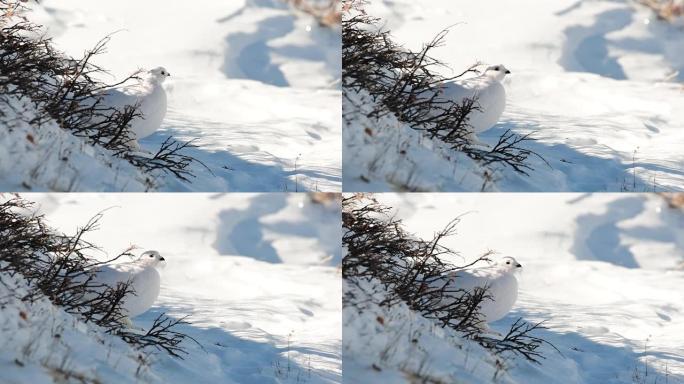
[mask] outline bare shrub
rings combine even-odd
[[[74,59],[55,49],[51,39],[41,35],[41,26],[26,21],[18,12],[23,9],[23,3],[17,0],[0,0],[0,12],[4,12],[4,16],[0,17],[0,104],[10,110],[16,110],[18,106],[11,100],[18,99],[34,106],[40,113],[25,122],[37,128],[52,120],[75,136],[83,138],[90,144],[109,150],[115,156],[126,160],[146,173],[152,175],[157,171],[169,173],[186,182],[193,176],[189,166],[198,160],[181,152],[183,148],[192,147],[192,143],[178,143],[169,138],[152,157],[140,156],[130,147],[134,137],[131,131],[131,125],[134,120],[142,117],[138,104],[121,108],[105,105],[103,93],[108,89],[139,80],[136,73],[115,84],[106,84],[96,80],[97,75],[107,73],[104,69],[92,63],[92,58],[103,53],[111,37],[105,37],[79,59]]]
[[[17,197],[0,204],[0,272],[10,276],[21,275],[33,290],[19,299],[31,301],[41,297],[47,297],[53,304],[78,317],[87,323],[93,323],[101,327],[108,333],[120,336],[125,341],[139,348],[151,346],[163,350],[176,357],[185,350],[179,344],[186,338],[194,339],[172,329],[175,325],[183,323],[183,319],[173,320],[161,315],[155,321],[151,329],[144,334],[130,332],[124,325],[125,315],[122,306],[124,297],[135,293],[127,281],[119,283],[114,288],[95,281],[94,269],[103,264],[125,256],[132,256],[128,249],[114,258],[103,262],[95,260],[87,255],[90,251],[98,250],[96,246],[84,240],[83,235],[97,229],[101,214],[95,216],[73,235],[60,234],[45,225],[43,217],[32,213],[32,203]]]
[[[533,139],[528,135],[520,136],[507,131],[500,137],[498,143],[489,150],[478,149],[470,141],[472,127],[469,122],[469,115],[474,111],[482,111],[476,98],[459,101],[448,100],[442,97],[442,87],[445,82],[457,79],[471,72],[477,72],[478,63],[455,76],[446,79],[435,71],[446,65],[430,55],[431,51],[444,43],[449,30],[443,30],[417,52],[408,50],[393,41],[390,32],[379,27],[380,20],[369,16],[363,10],[364,1],[348,0],[343,5],[342,35],[343,47],[342,63],[343,71],[343,90],[365,90],[377,103],[377,107],[367,115],[377,117],[390,113],[413,129],[424,132],[429,138],[439,140],[487,166],[498,164],[509,166],[517,172],[527,175],[527,171],[532,170],[527,160],[531,155],[544,159],[534,151],[524,148],[520,144]],[[344,111],[345,116],[358,111]]]
[[[187,355],[188,353],[185,349],[181,347],[181,343],[187,339],[192,341],[201,347],[201,345],[193,338],[185,334],[174,329],[177,325],[188,324],[184,321],[188,316],[179,319],[170,319],[161,313],[153,322],[152,326],[144,333],[134,332],[124,329],[119,329],[116,334],[128,343],[138,346],[140,348],[152,347],[158,350],[162,350],[177,358],[183,359],[182,355]]]
[[[459,255],[454,251],[440,244],[443,239],[454,234],[459,218],[455,219],[428,241],[416,238],[405,231],[401,221],[389,216],[390,209],[369,196],[359,194],[343,198],[343,243],[347,251],[343,261],[343,279],[365,292],[365,282],[378,281],[383,285],[385,293],[375,304],[386,307],[402,302],[425,318],[434,320],[442,327],[448,327],[461,333],[464,337],[475,341],[495,354],[516,353],[537,364],[544,358],[538,348],[548,343],[531,332],[544,327],[540,324],[530,325],[519,318],[502,339],[494,339],[482,331],[485,327],[480,307],[484,300],[492,300],[486,287],[469,292],[450,285],[446,274],[464,269],[486,260],[489,253],[466,265],[456,266],[442,261],[441,257]],[[346,290],[343,297],[344,307],[362,311],[364,302],[360,301],[351,290]],[[369,292],[368,297],[374,298],[373,292]]]

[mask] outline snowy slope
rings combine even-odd
[[[355,308],[345,307],[343,311],[343,335],[344,383],[378,382],[387,383],[443,382],[448,383],[490,383],[497,374],[496,361],[486,350],[476,343],[464,339],[450,328],[443,328],[409,309],[405,303],[398,303],[389,307],[378,307],[354,285],[344,281],[344,293],[353,292],[359,302],[368,302],[360,312]],[[498,378],[498,382],[511,383],[508,377]],[[372,285],[366,284],[363,289],[370,290]]]
[[[486,183],[483,175],[486,170],[463,153],[452,150],[436,141],[429,140],[421,133],[413,129],[407,124],[401,122],[391,113],[378,118],[367,116],[378,104],[364,91],[347,90],[343,102],[343,140],[345,147],[343,153],[344,175],[344,191],[384,192],[388,189],[400,191],[428,191],[435,190],[464,191],[486,189],[493,187]],[[431,169],[423,173],[422,169]]]
[[[109,151],[89,145],[83,140],[61,129],[55,121],[48,121],[39,128],[25,122],[35,117],[38,113],[32,104],[15,96],[6,96],[7,104],[0,105],[0,115],[8,125],[0,130],[0,191],[18,191],[22,190],[67,192],[87,188],[94,191],[117,191],[124,188],[131,191],[145,191],[150,188],[143,173],[126,161],[113,156]]]
[[[491,144],[508,129],[520,134],[531,133],[537,141],[525,145],[543,156],[551,167],[536,159],[531,159],[534,170],[529,178],[507,170],[498,172],[492,190],[509,191],[621,191],[684,190],[684,153],[681,149],[684,138],[684,95],[681,83],[684,78],[684,33],[681,28],[657,19],[651,10],[629,1],[584,1],[564,0],[543,2],[451,1],[432,0],[427,2],[398,1],[372,1],[367,8],[370,14],[382,18],[382,26],[391,31],[396,41],[415,51],[444,28],[452,27],[444,45],[431,53],[454,70],[444,69],[444,76],[453,76],[477,61],[492,64],[502,63],[513,72],[504,82],[507,92],[507,107],[499,123],[494,128],[479,136]],[[468,190],[471,185],[452,186],[442,183],[431,186],[431,190]]]
[[[341,187],[339,59],[340,30],[320,26],[314,18],[293,9],[282,1],[207,1],[193,7],[182,1],[150,1],[94,2],[83,0],[65,2],[51,0],[32,5],[31,20],[46,26],[57,48],[77,57],[107,35],[113,35],[105,53],[93,61],[110,71],[112,76],[101,79],[111,83],[130,74],[139,68],[166,67],[172,76],[165,85],[168,98],[168,114],[159,132],[141,142],[146,150],[156,149],[169,135],[180,141],[193,141],[198,147],[187,152],[208,166],[209,170],[197,164],[192,168],[197,177],[192,184],[181,183],[169,176],[163,182],[162,191],[299,191],[308,190],[339,191]]]
[[[515,257],[523,266],[518,301],[512,312],[492,326],[501,333],[520,316],[530,323],[545,320],[548,329],[536,333],[555,345],[562,355],[544,346],[546,359],[540,367],[518,359],[507,361],[508,371],[498,376],[503,383],[678,383],[684,381],[684,353],[681,336],[684,331],[684,294],[680,288],[684,278],[684,211],[670,208],[661,196],[646,194],[553,194],[549,195],[509,194],[478,195],[464,194],[440,195],[434,194],[386,195],[376,195],[382,203],[395,207],[398,217],[404,220],[407,230],[427,239],[458,215],[466,213],[457,227],[458,235],[443,242],[464,256],[450,261],[459,265],[489,250]],[[438,378],[457,377],[465,383],[489,383],[494,372],[492,358],[442,330],[424,325],[419,316],[402,314],[398,308],[393,316],[401,320],[390,324],[406,323],[398,334],[405,338],[409,329],[420,334],[421,353],[414,353],[414,358],[403,357],[406,365],[418,365],[423,358],[426,362],[425,370]],[[371,377],[378,372],[354,361],[351,377]],[[345,378],[347,372],[345,349]]]
[[[203,347],[189,343],[184,344],[190,354],[180,361],[161,353],[154,356],[146,380],[152,382],[299,383],[333,383],[341,381],[340,277],[338,267],[340,259],[340,214],[339,201],[334,200],[324,204],[313,203],[306,194],[255,195],[251,194],[212,195],[206,194],[179,195],[175,194],[22,194],[25,199],[37,201],[49,224],[69,234],[99,211],[106,210],[99,231],[90,233],[86,239],[101,246],[111,254],[132,245],[157,250],[167,259],[167,265],[163,271],[160,297],[151,310],[132,320],[136,326],[147,328],[158,314],[165,312],[172,318],[190,316],[180,330],[195,338]],[[104,361],[93,363],[103,382],[120,381],[110,372],[111,362]],[[127,380],[133,380],[129,373],[123,372]]]
[[[84,323],[80,320],[56,307],[46,297],[32,302],[20,299],[31,291],[24,278],[17,276],[11,277],[2,271],[0,275],[0,290],[2,310],[0,314],[0,339],[4,343],[0,355],[0,380],[4,383],[18,384],[27,382],[44,383],[72,380],[82,380],[86,382],[92,378],[106,376],[110,381],[123,382],[135,380],[144,381],[157,381],[157,377],[149,372],[140,362],[138,353],[120,339],[107,334],[93,325]]]

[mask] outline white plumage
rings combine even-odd
[[[448,275],[449,280],[448,287],[462,289],[469,292],[473,292],[475,288],[481,288],[488,287],[487,292],[493,299],[484,299],[480,306],[480,311],[484,316],[485,323],[493,322],[502,318],[512,309],[516,301],[518,293],[518,281],[514,273],[522,267],[513,257],[505,257],[488,266],[484,267],[461,270]]]
[[[157,269],[165,259],[156,251],[146,251],[136,260],[130,262],[117,264],[108,264],[96,268],[93,283],[102,284],[112,288],[116,287],[118,283],[124,283],[129,282],[133,292],[125,296],[122,302],[122,308],[129,319],[147,311],[158,297],[160,289],[160,275]]]
[[[469,115],[469,123],[471,126],[472,132],[469,138],[475,144],[485,144],[478,140],[476,134],[488,130],[498,122],[505,108],[506,100],[506,92],[501,82],[510,71],[502,65],[496,65],[488,67],[481,75],[476,77],[460,80],[459,79],[443,83],[441,98],[459,103],[466,98],[475,98],[480,111],[474,110]]]
[[[131,126],[134,140],[130,142],[130,146],[135,149],[139,148],[138,140],[151,135],[159,129],[167,111],[167,99],[165,91],[162,86],[165,79],[170,76],[169,72],[163,67],[159,67],[144,73],[138,83],[117,88],[109,89],[102,93],[103,101],[105,105],[122,109],[126,106],[133,106],[139,103],[139,110],[142,116],[133,120]]]

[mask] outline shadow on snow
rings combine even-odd
[[[287,357],[289,352],[296,352],[307,355],[319,355],[326,358],[338,358],[339,356],[311,348],[299,346],[288,346],[285,340],[270,340],[262,342],[241,338],[223,329],[216,327],[203,327],[191,324],[178,325],[175,329],[197,340],[201,347],[189,340],[184,341],[183,346],[188,353],[183,360],[177,359],[160,352],[156,355],[157,363],[164,368],[154,372],[167,374],[170,376],[161,378],[167,381],[182,382],[197,382],[198,379],[214,376],[218,383],[228,377],[236,383],[279,384],[285,382],[312,383],[341,381],[340,373],[332,371],[314,372],[310,367],[304,366]],[[188,312],[190,308],[156,306],[134,320],[139,327],[148,328],[156,317],[163,313],[172,312]],[[276,344],[285,345],[279,348]]]

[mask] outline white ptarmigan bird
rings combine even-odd
[[[107,264],[97,267],[94,271],[94,276],[93,283],[100,284],[113,288],[119,283],[124,283],[129,282],[133,292],[125,296],[122,301],[122,308],[129,320],[147,311],[152,305],[158,297],[160,290],[160,275],[158,269],[165,260],[157,251],[150,250],[142,253],[138,259],[130,262],[115,264]]]
[[[487,294],[491,296],[491,300],[486,298],[480,303],[480,312],[484,317],[483,319],[485,323],[491,323],[504,317],[513,307],[517,299],[518,291],[518,283],[515,273],[523,266],[512,257],[507,256],[487,266],[483,267],[461,270],[448,274],[449,281],[447,287],[450,288],[462,289],[471,293],[476,288],[481,288],[488,287]]]
[[[488,130],[498,122],[505,108],[506,102],[506,93],[502,83],[506,75],[512,73],[501,64],[487,67],[481,75],[463,80],[457,79],[452,81],[446,82],[442,85],[441,97],[447,100],[461,103],[464,98],[476,98],[476,104],[481,109],[471,111],[468,116],[472,132],[469,136],[470,141],[474,144],[487,145],[479,140],[475,134]]]
[[[158,130],[165,116],[167,109],[167,98],[166,93],[162,85],[165,79],[170,76],[169,72],[163,67],[159,67],[143,73],[138,83],[110,89],[104,91],[101,95],[105,105],[122,109],[126,106],[133,106],[139,103],[139,111],[142,116],[135,118],[131,124],[131,128],[134,138],[128,145],[135,150],[139,148],[138,140],[151,135]]]

